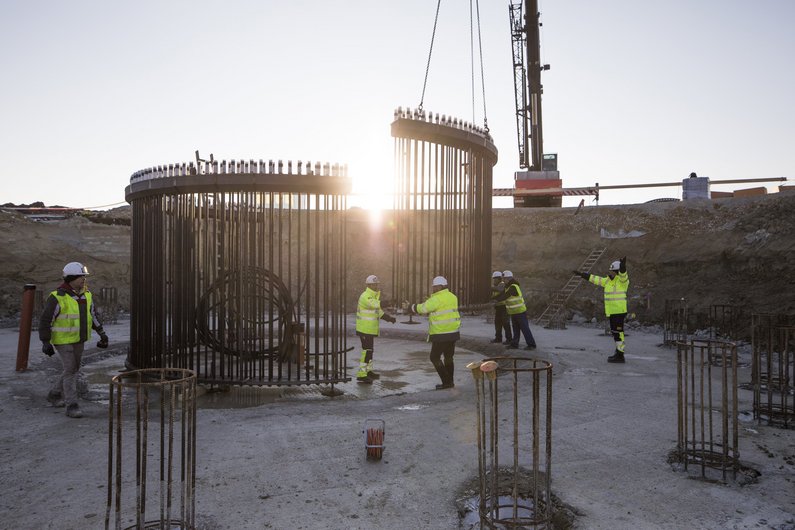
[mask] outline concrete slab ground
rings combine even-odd
[[[384,324],[375,349],[376,368],[384,375],[370,387],[353,382],[337,386],[345,393],[335,398],[324,397],[317,389],[235,389],[225,394],[205,394],[198,397],[196,511],[200,529],[459,529],[457,501],[464,486],[477,477],[477,459],[474,382],[465,366],[470,361],[505,354],[502,346],[489,344],[494,329],[484,316],[465,316],[456,356],[456,388],[434,391],[438,379],[428,359],[429,345],[423,341],[427,325]],[[676,350],[660,346],[662,334],[653,330],[629,330],[626,365],[606,364],[613,340],[595,326],[582,325],[559,331],[531,327],[539,346],[535,352],[512,351],[553,362],[552,492],[575,513],[573,528],[636,529],[795,528],[795,432],[757,424],[752,418],[752,391],[740,390],[739,450],[742,464],[759,472],[756,481],[724,484],[693,479],[666,461],[676,444]],[[0,329],[0,464],[2,468],[1,527],[12,529],[103,529],[107,496],[107,382],[122,366],[130,322],[107,326],[113,347],[108,353],[88,348],[84,370],[89,384],[83,419],[71,419],[45,401],[48,381],[58,373],[60,363],[39,353],[38,340],[33,340],[28,371],[14,372],[18,331]],[[385,448],[382,461],[366,461],[362,429],[367,418],[379,418],[385,421]],[[740,384],[750,382],[750,349],[741,346]],[[349,374],[354,375],[355,355],[349,355]],[[349,338],[349,346],[359,346],[356,337]],[[132,525],[132,512],[124,525]]]

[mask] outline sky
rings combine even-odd
[[[1,204],[34,202],[86,208],[123,204],[130,174],[153,165],[193,161],[196,149],[204,158],[324,161],[348,164],[355,189],[348,205],[389,207],[394,169],[391,125],[395,108],[419,106],[437,3],[433,0],[197,0],[113,2],[82,0],[0,0],[0,154]],[[540,0],[542,61],[551,67],[542,74],[544,152],[558,154],[558,168],[565,187],[682,181],[692,172],[714,179],[795,177],[795,41],[793,0],[670,0],[665,3],[639,0]],[[484,114],[500,156],[494,171],[494,187],[511,187],[518,165],[512,59],[507,0],[442,0],[423,104],[425,109],[484,125]],[[636,203],[658,198],[681,197],[681,187],[603,190],[598,204]],[[470,5],[479,7],[485,92],[484,106],[476,46],[474,102],[470,45]],[[773,192],[779,183],[712,186],[722,191],[765,185]],[[494,207],[510,207],[510,198],[496,198]],[[566,197],[563,206],[576,206],[580,197]]]

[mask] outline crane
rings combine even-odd
[[[549,65],[541,66],[539,30],[540,25],[537,0],[512,0],[509,6],[513,59],[517,130],[520,168],[540,170],[542,166],[541,158],[543,148],[541,94],[542,96],[541,71],[549,69]]]
[[[536,185],[547,187],[561,187],[556,167],[557,155],[543,155],[542,107],[541,102],[543,88],[541,82],[541,72],[549,69],[549,64],[541,64],[539,29],[541,25],[538,7],[538,0],[510,0],[509,8],[512,45],[518,148],[519,148],[519,167],[527,171],[516,173],[516,180],[534,180]],[[548,206],[549,198],[538,197],[532,198],[515,195],[514,206]]]

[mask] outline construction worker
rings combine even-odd
[[[373,380],[381,378],[379,373],[373,371],[373,360],[374,338],[379,335],[379,319],[392,323],[396,322],[396,318],[382,311],[380,303],[380,282],[377,276],[369,275],[366,279],[364,292],[359,296],[356,318],[356,332],[360,339],[362,347],[359,368],[357,372],[357,382],[371,385]]]
[[[530,329],[526,313],[527,309],[519,283],[513,276],[512,271],[506,270],[501,274],[505,283],[505,290],[503,294],[496,297],[495,300],[500,301],[504,301],[506,306],[506,311],[511,320],[512,328],[512,340],[507,344],[508,348],[518,348],[520,333],[524,336],[526,343],[526,350],[536,350],[536,343]]]
[[[626,256],[619,260],[613,261],[609,267],[607,278],[577,271],[572,272],[577,275],[604,289],[604,297],[605,313],[609,320],[611,332],[615,342],[615,353],[606,360],[611,363],[625,363],[624,353],[625,349],[624,334],[624,322],[627,312],[627,293],[629,282],[626,266]]]
[[[70,262],[63,268],[63,282],[55,291],[51,292],[45,303],[39,326],[39,336],[42,343],[42,352],[51,357],[57,350],[63,362],[63,371],[48,393],[47,400],[55,407],[66,407],[66,416],[79,419],[83,415],[77,401],[77,381],[84,349],[84,343],[91,339],[91,329],[96,330],[100,337],[97,347],[108,348],[108,338],[96,313],[92,295],[87,286],[86,278],[89,274],[87,268],[79,262]]]
[[[505,300],[497,301],[496,298],[503,294],[505,290],[505,285],[503,279],[503,275],[501,271],[494,271],[492,275],[491,299],[494,304],[494,316],[495,338],[490,342],[508,344],[512,342],[511,323],[505,307]],[[505,334],[505,342],[502,341],[503,329]]]
[[[432,294],[423,304],[411,304],[410,309],[414,314],[429,315],[429,334],[428,339],[431,343],[430,360],[437,372],[441,380],[441,384],[436,385],[436,390],[454,388],[454,363],[455,343],[460,337],[460,315],[458,311],[458,298],[449,291],[447,279],[441,276],[436,276],[432,281]]]

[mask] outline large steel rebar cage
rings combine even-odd
[[[129,368],[183,368],[195,371],[199,382],[214,384],[268,385],[331,384],[350,380],[346,372],[346,328],[344,303],[346,288],[346,199],[352,185],[344,165],[231,160],[160,166],[135,173],[125,191],[132,208],[131,349],[127,362]]]
[[[461,306],[470,306],[488,302],[490,293],[492,198],[492,170],[497,161],[497,151],[487,130],[476,127],[460,120],[423,111],[397,108],[390,131],[395,140],[395,187],[394,202],[395,228],[393,246],[392,288],[397,301],[419,301],[429,293],[432,278],[438,275],[446,276],[451,291],[457,295]]]

